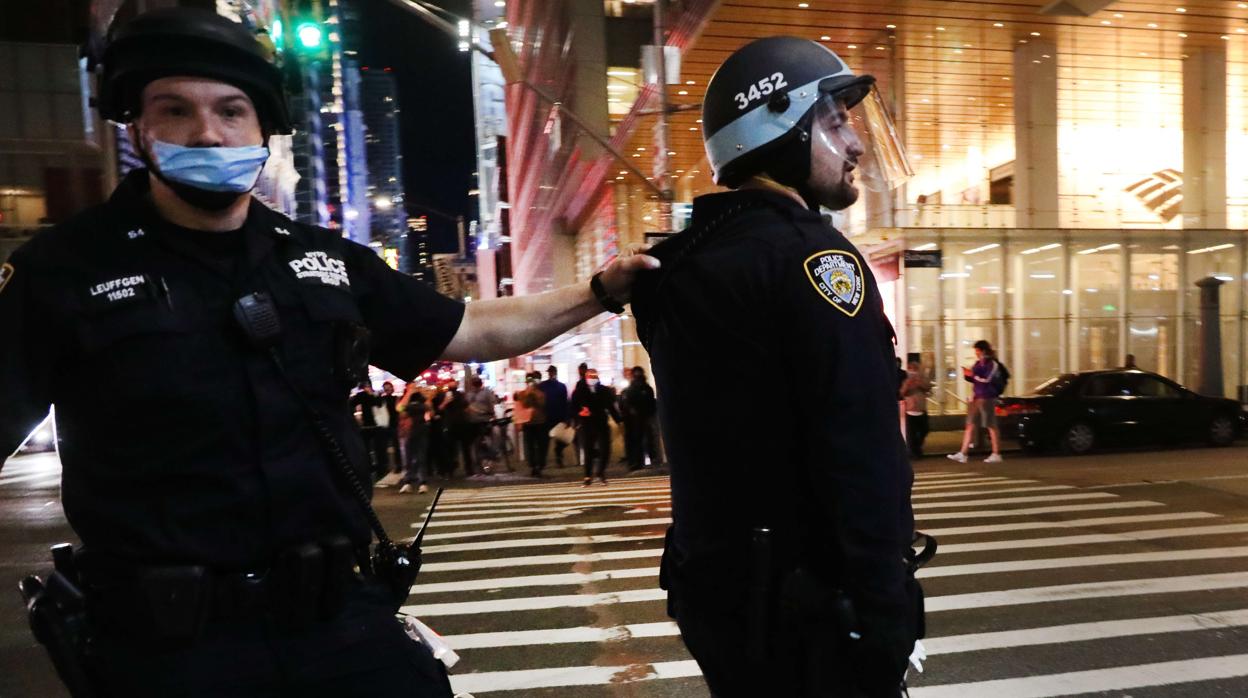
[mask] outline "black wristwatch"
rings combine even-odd
[[[607,292],[601,280],[602,271],[593,274],[590,283],[591,289],[596,298],[605,310],[617,314],[623,313],[625,309],[623,304],[611,297]]]

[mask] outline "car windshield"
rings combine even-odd
[[[1049,379],[1032,390],[1031,394],[1036,395],[1055,395],[1065,390],[1077,378],[1076,374],[1063,374]]]

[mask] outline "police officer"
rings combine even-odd
[[[893,333],[868,264],[853,244],[821,218],[820,209],[843,210],[857,199],[856,181],[887,188],[883,175],[904,173],[906,163],[897,145],[868,139],[894,133],[869,75],[855,75],[834,52],[805,39],[778,37],[753,41],[728,57],[707,86],[702,116],[706,147],[717,183],[733,190],[695,199],[691,227],[652,249],[664,269],[643,275],[634,291],[633,308],[658,384],[662,425],[672,469],[673,526],[669,532],[662,575],[672,613],[714,696],[898,696],[909,656],[922,629],[920,593],[906,562],[915,530],[909,495],[913,477],[898,429]],[[738,374],[742,366],[771,375],[751,401],[765,409],[706,409],[707,405],[740,405],[744,386],[700,377]]]
[[[266,159],[268,136],[292,132],[278,70],[256,37],[241,26],[209,12],[179,8],[146,12],[110,33],[97,100],[103,117],[123,124],[146,167],[130,173],[107,202],[40,234],[13,254],[0,275],[0,458],[7,458],[55,403],[63,471],[63,509],[84,547],[76,571],[85,590],[91,639],[84,660],[98,696],[450,696],[446,673],[425,647],[409,640],[393,613],[398,604],[367,559],[371,523],[349,481],[366,481],[368,459],[348,407],[348,392],[370,362],[410,381],[434,360],[489,360],[523,353],[626,299],[635,271],[658,263],[642,254],[614,262],[588,283],[539,295],[463,305],[388,267],[367,248],[270,210],[250,195]]]

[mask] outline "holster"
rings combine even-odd
[[[27,608],[29,625],[35,637],[46,649],[57,673],[73,698],[98,698],[101,694],[87,660],[92,638],[86,614],[85,597],[78,585],[77,572],[72,563],[72,547],[64,543],[52,549],[57,568],[46,581],[35,575],[27,576],[18,586]]]

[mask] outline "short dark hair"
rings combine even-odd
[[[552,365],[547,368],[547,373],[551,375],[557,375],[558,371],[557,367],[556,367]]]
[[[989,354],[993,354],[993,349],[990,343],[986,340],[981,339],[977,341],[973,344],[973,348]]]

